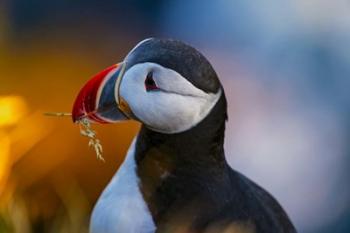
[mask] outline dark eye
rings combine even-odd
[[[147,75],[147,76],[145,80],[145,85],[146,91],[150,91],[159,89],[156,84],[153,78],[153,72],[149,72]]]

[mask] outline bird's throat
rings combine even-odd
[[[196,203],[200,201],[196,199],[206,186],[212,183],[220,182],[226,176],[227,164],[225,159],[223,147],[226,116],[226,101],[224,95],[205,119],[192,129],[178,134],[165,134],[153,131],[143,126],[138,136],[135,149],[136,171],[140,180],[140,188],[144,198],[153,216],[155,222],[162,222],[166,217],[173,206],[183,205],[189,208],[193,205],[194,210]],[[174,219],[174,215],[170,218]]]

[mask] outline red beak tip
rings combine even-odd
[[[119,66],[117,64],[109,67],[94,76],[83,86],[75,100],[72,111],[72,119],[74,123],[76,123],[83,118],[86,117],[92,121],[105,122],[93,113],[97,111],[96,100],[98,95],[98,91],[104,79],[108,74],[112,70]]]

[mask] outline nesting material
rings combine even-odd
[[[94,148],[97,158],[103,161],[105,161],[102,155],[103,149],[101,143],[100,145],[100,141],[96,136],[96,132],[91,128],[91,124],[87,118],[82,118],[82,119],[78,121],[78,122],[80,129],[80,134],[84,136],[89,138],[89,142],[88,144],[89,146]]]
[[[89,138],[88,146],[89,144],[89,146],[94,148],[96,155],[99,160],[105,161],[102,155],[103,149],[99,139],[96,136],[96,132],[91,128],[91,124],[87,118],[83,118],[80,120],[76,122],[78,123],[80,130],[80,134],[88,138]],[[71,114],[70,113],[56,112],[49,112],[44,114],[47,116],[53,116],[58,117],[71,116]]]

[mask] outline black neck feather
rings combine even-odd
[[[207,165],[214,168],[216,167],[220,168],[226,162],[223,149],[225,128],[225,123],[227,119],[225,95],[223,93],[219,100],[205,119],[193,128],[184,132],[173,134],[167,134],[156,132],[147,128],[146,126],[142,126],[137,139],[135,159],[138,165],[144,160],[150,151],[155,150],[162,153],[162,155],[173,162],[178,166],[193,163],[206,168]]]
[[[225,158],[223,146],[224,142],[225,123],[227,119],[226,108],[226,101],[224,93],[207,117],[197,125],[191,129],[181,133],[173,134],[164,134],[153,131],[143,126],[139,134],[136,145],[135,157],[137,165],[137,172],[140,179],[140,188],[156,223],[165,222],[164,218],[177,219],[174,216],[179,206],[186,206],[189,212],[198,210],[197,206],[206,203],[211,206],[221,206],[208,203],[206,200],[215,200],[207,196],[214,196],[218,186],[225,187],[228,176],[228,167]],[[222,193],[223,197],[221,200],[225,199],[225,193]],[[187,215],[181,214],[182,218]],[[216,189],[211,189],[211,187],[216,187]]]

